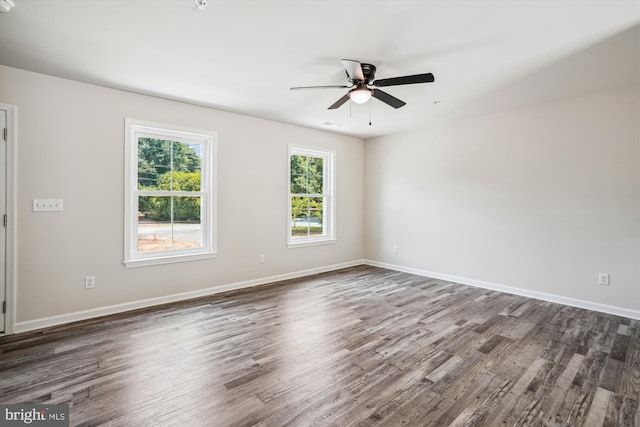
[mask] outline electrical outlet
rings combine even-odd
[[[608,286],[609,286],[610,282],[610,279],[609,274],[605,273],[599,273],[598,277],[598,281],[599,285]]]
[[[95,288],[95,276],[89,276],[85,277],[85,289],[91,289]]]
[[[63,199],[33,199],[32,204],[32,212],[56,211],[63,211]]]
[[[396,245],[395,244],[392,248],[393,253],[398,253],[398,246]]]
[[[264,264],[265,262],[265,257],[262,253],[260,256],[259,254],[259,262],[260,264]]]

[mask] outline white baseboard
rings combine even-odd
[[[513,294],[555,303],[616,315],[633,319],[640,319],[640,310],[636,310],[603,304],[546,293],[508,286],[487,282],[428,271],[370,260],[366,260],[363,262],[367,265],[379,267],[413,274],[462,284],[491,290]]]
[[[449,275],[370,260],[357,260],[348,262],[288,273],[192,291],[91,309],[65,314],[15,323],[14,333],[18,333],[109,315],[162,304],[181,301],[236,290],[269,284],[280,281],[303,277],[360,265],[364,264],[462,284],[476,287],[498,291],[591,310],[640,320],[640,310],[634,310],[550,294]]]
[[[176,302],[235,290],[269,284],[280,281],[303,277],[365,264],[364,259],[348,262],[277,275],[239,282],[203,289],[147,299],[102,307],[70,313],[15,323],[14,332],[19,333],[99,317],[167,303]]]

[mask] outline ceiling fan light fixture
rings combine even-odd
[[[366,103],[370,99],[372,95],[372,90],[365,87],[360,87],[349,91],[349,96],[351,100],[355,103],[360,104]]]

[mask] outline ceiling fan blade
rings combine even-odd
[[[376,80],[372,84],[377,87],[381,87],[403,85],[421,83],[427,83],[434,82],[434,77],[432,73],[425,73],[423,74],[419,74],[399,77]]]
[[[350,87],[351,86],[339,85],[324,85],[322,86],[313,86],[295,87],[291,87],[290,90],[296,90],[315,89],[345,89]]]
[[[373,93],[372,96],[396,109],[406,105],[405,102],[381,90],[377,89],[373,89]]]
[[[343,105],[343,104],[349,100],[349,94],[347,93],[328,108],[329,109],[336,109]]]
[[[360,62],[346,59],[342,59],[342,63],[348,75],[351,80],[365,81],[364,73],[361,66]]]

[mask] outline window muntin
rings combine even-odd
[[[215,256],[214,219],[215,200],[213,191],[215,132],[182,129],[170,126],[127,120],[127,142],[128,146],[127,175],[127,225],[125,255],[126,266],[138,264],[144,265],[210,257]]]
[[[289,154],[289,188],[288,209],[289,213],[288,242],[291,246],[316,243],[331,243],[335,241],[334,231],[333,188],[333,169],[334,153],[329,151],[317,150],[295,147],[290,147]]]

